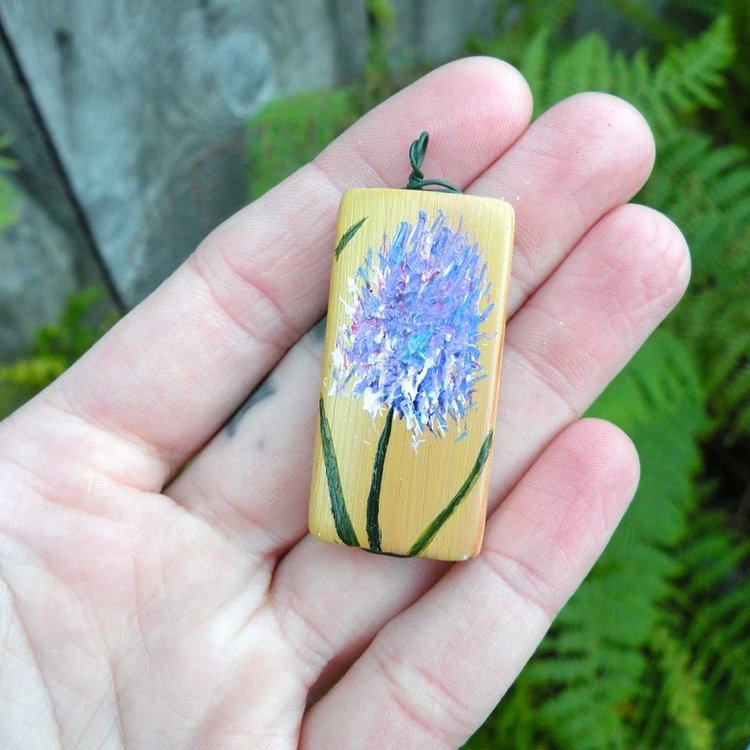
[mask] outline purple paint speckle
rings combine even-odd
[[[492,311],[486,265],[476,247],[460,227],[455,231],[448,226],[441,211],[430,225],[426,212],[420,211],[416,224],[402,221],[391,242],[386,235],[377,254],[370,248],[361,267],[349,282],[350,302],[344,301],[348,322],[339,327],[335,349],[332,354],[332,379],[331,394],[342,393],[348,388],[353,397],[362,399],[363,407],[374,417],[384,408],[392,408],[412,433],[414,448],[425,430],[441,436],[448,430],[450,420],[460,426],[464,437],[466,413],[474,407],[475,384],[485,376],[480,363],[480,327]]]

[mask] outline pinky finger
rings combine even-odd
[[[391,748],[454,748],[460,746],[478,727],[512,683],[544,635],[553,617],[580,583],[607,542],[634,493],[638,475],[638,459],[630,440],[614,426],[597,420],[583,420],[569,427],[551,444],[489,520],[483,552],[471,562],[458,564],[427,594],[389,623],[339,683],[307,713],[302,732],[302,747]]]

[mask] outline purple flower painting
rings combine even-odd
[[[349,279],[349,301],[344,300],[348,321],[339,328],[332,358],[332,394],[349,391],[374,418],[383,408],[392,410],[412,434],[412,444],[416,448],[425,430],[442,437],[453,421],[465,435],[466,413],[473,408],[476,383],[485,376],[480,360],[480,340],[488,335],[480,331],[492,308],[486,265],[476,246],[459,225],[455,230],[448,225],[442,210],[431,221],[425,211],[420,211],[415,224],[403,220],[390,240],[386,234],[377,254],[371,247],[355,276]]]

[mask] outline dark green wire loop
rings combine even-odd
[[[462,191],[456,186],[446,181],[439,179],[425,179],[421,167],[424,160],[429,139],[428,133],[424,130],[416,141],[410,145],[409,151],[409,155],[412,171],[408,179],[406,189],[415,190],[422,190],[429,187],[435,188],[436,191],[440,192],[461,193]]]

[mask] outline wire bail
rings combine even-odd
[[[418,139],[411,143],[409,150],[409,157],[412,169],[405,189],[414,190],[422,190],[429,187],[433,187],[438,192],[461,193],[462,191],[456,186],[446,181],[439,179],[425,179],[421,167],[425,157],[430,135],[424,130],[420,135]]]

